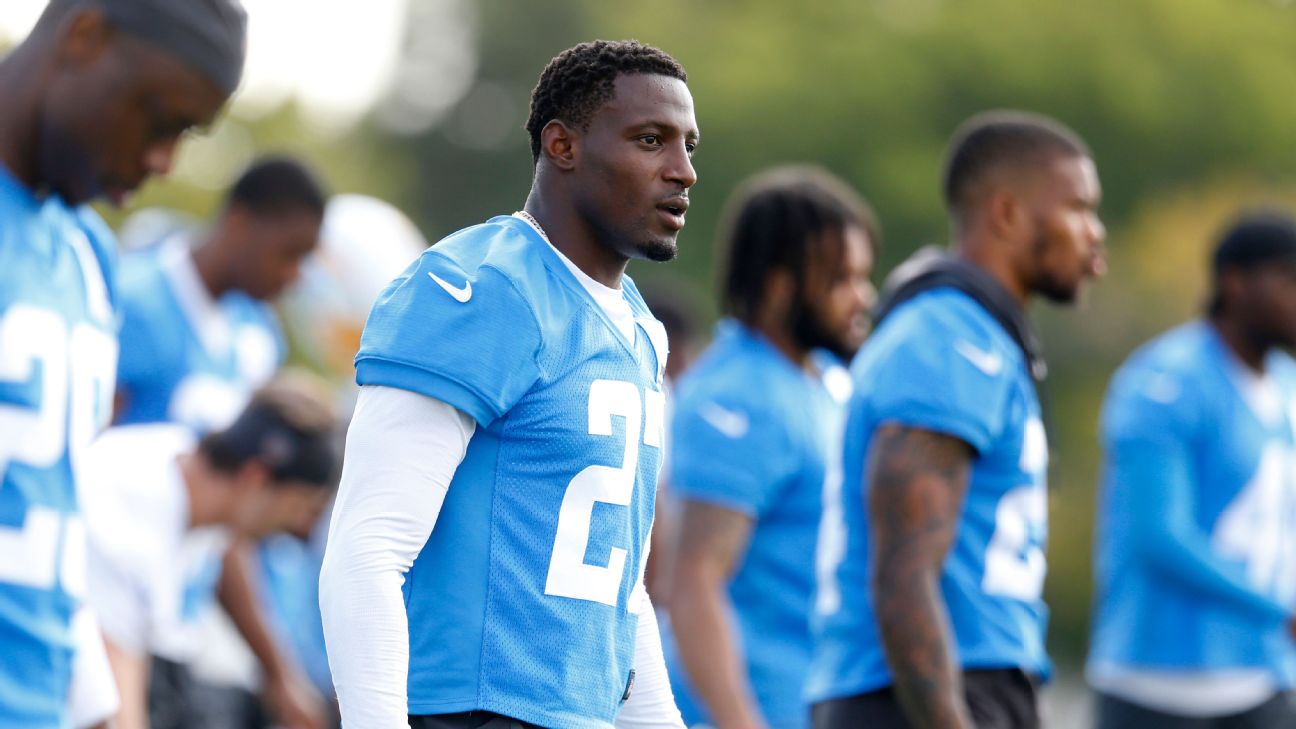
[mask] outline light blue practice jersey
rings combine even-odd
[[[101,220],[87,208],[70,208],[54,195],[41,200],[0,166],[0,727],[51,729],[64,726],[73,649],[70,628],[71,615],[85,588],[85,527],[80,518],[73,477],[74,463],[110,415],[117,350],[112,286],[113,237]]]
[[[811,702],[869,692],[892,684],[870,596],[869,533],[865,464],[872,436],[879,425],[896,424],[951,435],[975,449],[962,515],[941,574],[940,587],[953,631],[953,657],[963,669],[1019,668],[1042,677],[1051,669],[1043,646],[1047,611],[1040,597],[1045,573],[1047,444],[1036,393],[1021,350],[991,315],[963,292],[940,287],[914,297],[886,317],[851,365],[855,390],[848,408],[841,494],[827,502],[815,618],[816,646],[807,688]]]
[[[1296,604],[1296,362],[1278,351],[1268,355],[1264,380],[1245,369],[1208,324],[1197,321],[1172,330],[1139,349],[1117,373],[1110,386],[1102,417],[1102,438],[1105,450],[1096,549],[1097,596],[1089,667],[1205,672],[1224,669],[1262,668],[1270,671],[1278,688],[1291,688],[1296,678],[1296,653],[1285,625]]]
[[[410,632],[409,711],[415,715],[487,710],[543,726],[581,728],[610,727],[631,682],[637,614],[649,605],[640,585],[664,434],[662,380],[666,354],[665,333],[627,277],[623,292],[637,319],[634,341],[627,341],[547,242],[517,217],[498,217],[450,236],[429,249],[381,294],[367,322],[356,362],[358,384],[391,386],[435,397],[474,417],[478,426],[451,484],[435,528],[404,582]]]
[[[269,306],[238,291],[229,291],[214,301],[198,278],[185,240],[178,236],[123,258],[119,285],[122,315],[121,354],[118,370],[118,387],[126,402],[116,421],[120,424],[176,422],[203,433],[226,426],[238,415],[253,391],[271,378],[282,362],[286,353],[278,322]]]
[[[790,729],[808,726],[809,710],[802,696],[802,684],[810,663],[811,645],[809,622],[815,575],[814,557],[826,479],[840,479],[839,454],[843,407],[849,388],[849,374],[829,356],[817,357],[836,392],[792,362],[762,336],[735,321],[722,322],[715,341],[679,384],[672,423],[671,483],[681,498],[714,504],[750,517],[754,522],[750,542],[727,589],[734,608],[735,627],[756,700],[769,726]],[[708,716],[694,696],[682,663],[672,650],[668,667],[676,699],[685,720],[690,725],[708,721]]]

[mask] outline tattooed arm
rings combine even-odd
[[[707,709],[713,724],[720,729],[764,727],[765,723],[754,700],[743,656],[729,616],[733,609],[726,589],[732,573],[746,551],[753,524],[750,517],[730,509],[698,501],[686,500],[683,504],[670,598],[671,623],[682,660],[695,693]]]
[[[957,529],[973,454],[971,447],[958,438],[929,431],[885,424],[874,433],[868,461],[868,502],[871,530],[871,592],[886,657],[893,676],[894,689],[905,714],[916,729],[973,729],[963,692],[960,669],[953,656],[947,610],[940,593],[940,570]]]

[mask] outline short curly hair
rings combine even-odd
[[[569,125],[584,130],[595,112],[614,96],[616,78],[623,74],[651,74],[667,76],[687,82],[687,74],[681,65],[667,53],[634,40],[616,41],[598,40],[579,44],[555,56],[544,69],[531,95],[530,112],[525,127],[530,137],[533,162],[539,161],[542,129],[552,120],[558,119]]]

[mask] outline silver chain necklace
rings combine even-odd
[[[536,218],[528,212],[524,210],[519,210],[514,213],[514,215],[522,218],[532,226],[546,242],[552,245],[552,243],[544,229]]]

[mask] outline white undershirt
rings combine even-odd
[[[1261,668],[1250,669],[1246,668],[1193,671],[1169,671],[1105,664],[1088,668],[1086,678],[1095,690],[1156,711],[1197,718],[1218,717],[1240,713],[1256,707],[1273,697],[1280,690],[1269,672]]]
[[[320,601],[330,666],[344,725],[349,729],[390,729],[408,726],[408,624],[402,591],[403,579],[430,536],[454,475],[465,454],[476,425],[472,418],[442,401],[393,387],[363,386],[347,436],[344,465],[320,579]],[[617,729],[684,729],[669,683],[654,613],[650,607],[638,611],[635,653],[636,687],[616,718]],[[622,291],[596,283],[555,248],[556,252],[628,341],[634,343],[635,319]],[[645,595],[641,578],[635,592]]]
[[[551,243],[546,234],[525,216],[515,213],[514,217],[524,222],[540,235],[586,290],[613,324],[629,343],[635,343],[635,318],[629,303],[625,298],[622,289],[605,286],[588,275]]]

